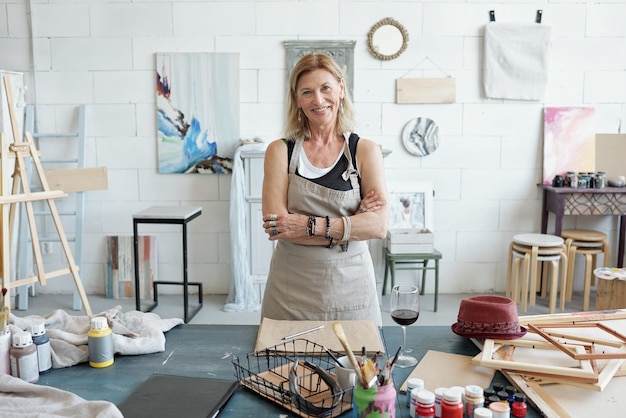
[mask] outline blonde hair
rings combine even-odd
[[[297,94],[296,90],[299,79],[302,75],[317,69],[322,69],[331,73],[340,83],[344,80],[344,75],[340,67],[332,57],[326,53],[314,53],[305,54],[296,64],[292,70],[289,80],[288,86],[289,90],[287,100],[286,123],[285,134],[286,138],[294,138],[303,137],[306,139],[310,138],[311,134],[307,119],[303,113],[298,121],[300,110],[297,103]],[[344,81],[344,96],[339,110],[337,116],[337,122],[336,131],[340,135],[353,129],[354,121],[354,107],[347,88]]]

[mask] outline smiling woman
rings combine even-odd
[[[277,242],[271,260],[260,317],[281,320],[373,320],[380,325],[382,321],[377,294],[374,270],[367,240],[385,238],[388,218],[382,153],[379,145],[352,132],[354,121],[352,101],[340,65],[327,53],[308,53],[294,65],[289,78],[285,137],[269,144],[265,156],[262,202],[263,226],[269,240]]]

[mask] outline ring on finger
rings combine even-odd
[[[277,231],[276,227],[273,227],[271,230],[271,234],[275,236],[276,235],[278,235],[278,231]]]
[[[277,216],[279,215],[276,214],[270,214],[269,216],[269,220],[271,221],[275,221],[277,220]]]
[[[367,209],[361,204],[359,207],[359,211],[363,213],[367,212]]]
[[[277,225],[276,221],[272,220],[273,221],[269,221],[269,227],[274,228],[277,226]]]

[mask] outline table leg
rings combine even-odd
[[[183,256],[183,287],[184,309],[184,322],[187,323],[189,319],[188,316],[188,308],[189,304],[188,297],[188,279],[187,248],[187,224],[186,222],[182,224]]]
[[[626,215],[621,215],[618,220],[619,224],[618,248],[617,268],[623,268],[624,260],[624,252],[626,229]]]
[[[133,220],[133,227],[134,249],[134,265],[135,287],[135,294],[136,310],[141,311],[140,286],[139,274],[138,243],[138,229],[137,222]]]
[[[545,190],[544,189],[543,194],[542,210],[541,227],[541,232],[545,234],[546,232],[547,234],[547,228],[549,212],[547,208],[547,191]]]

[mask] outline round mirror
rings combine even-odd
[[[434,152],[439,147],[438,127],[436,123],[430,119],[419,117],[410,120],[405,126],[402,135],[403,144],[409,153],[419,156],[426,156]]]
[[[408,43],[408,33],[402,24],[391,18],[385,18],[373,26],[368,34],[368,47],[371,53],[377,58],[381,60],[389,60],[397,58],[406,48]]]

